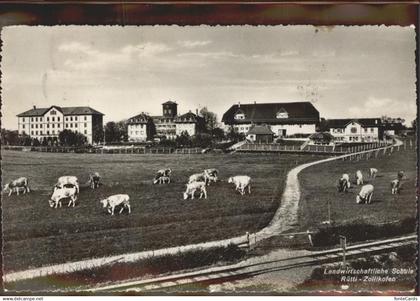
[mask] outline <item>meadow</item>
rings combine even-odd
[[[402,146],[400,151],[396,151],[391,155],[381,153],[377,158],[365,159],[357,161],[342,160],[316,165],[303,170],[299,176],[302,192],[299,208],[299,225],[302,229],[315,228],[319,227],[322,222],[328,220],[328,202],[330,202],[332,222],[336,224],[363,224],[378,225],[386,223],[394,223],[404,219],[413,219],[417,214],[416,191],[416,149],[408,149],[404,150]],[[362,170],[365,184],[370,183],[375,187],[371,204],[357,204],[355,199],[360,190],[361,186],[355,186],[355,174],[357,170]],[[352,186],[348,193],[339,193],[336,188],[337,181],[343,173],[348,173],[352,182]],[[396,179],[398,170],[404,171],[405,175],[402,182],[402,188],[399,194],[391,195],[390,181]],[[378,168],[378,176],[374,179],[369,179],[369,171],[370,167]]]
[[[86,259],[222,239],[257,231],[267,225],[278,207],[288,171],[295,166],[310,161],[319,160],[319,156],[287,154],[232,154],[178,155],[72,154],[2,151],[2,161],[3,183],[25,175],[33,192],[19,196],[2,194],[3,234],[3,263],[5,273],[53,264]],[[63,175],[76,175],[81,183],[87,181],[89,172],[100,172],[103,186],[94,191],[87,188],[81,188],[79,199],[74,208],[66,207],[55,209],[49,207],[48,201],[57,178]],[[183,200],[182,195],[189,175],[199,172],[206,168],[219,168],[221,181],[208,187],[208,199]],[[99,200],[116,193],[128,193],[133,213],[111,216],[101,207]],[[246,174],[252,177],[252,195],[241,196],[227,180],[230,175]],[[156,171],[167,166],[173,169],[172,182],[167,185],[153,185],[152,180]]]

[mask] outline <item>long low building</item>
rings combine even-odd
[[[297,134],[310,134],[315,133],[319,120],[319,112],[311,102],[289,102],[267,103],[255,103],[251,104],[236,104],[230,107],[223,115],[222,121],[225,125],[233,127],[235,131],[247,135],[251,128],[255,125],[267,125],[276,137],[284,137]]]
[[[380,118],[367,118],[353,119],[328,119],[326,123],[329,130],[330,134],[334,136],[336,142],[354,142],[358,143],[363,142],[376,142],[383,139],[383,125]]]
[[[89,107],[61,107],[53,105],[53,106],[46,108],[38,108],[34,106],[33,109],[24,112],[17,115],[18,119],[18,131],[19,135],[27,135],[32,138],[36,138],[41,141],[45,139],[58,139],[59,133],[65,129],[80,133],[86,136],[88,143],[96,142],[95,131],[103,131],[103,118],[104,114],[97,111]]]

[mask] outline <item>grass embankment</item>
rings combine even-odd
[[[117,262],[97,268],[87,269],[66,274],[51,275],[37,278],[7,283],[6,288],[12,291],[38,291],[38,292],[55,290],[66,291],[86,290],[93,287],[98,284],[112,284],[129,279],[137,279],[145,276],[150,277],[156,275],[161,275],[170,272],[185,270],[211,265],[236,262],[245,256],[246,251],[234,245],[230,245],[226,247],[216,247],[209,249],[184,252],[172,255],[167,255],[140,260],[136,262],[122,263]]]

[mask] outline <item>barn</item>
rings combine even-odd
[[[224,114],[221,121],[228,127],[232,127],[236,131],[246,135],[254,125],[266,125],[273,132],[275,137],[283,137],[292,136],[298,134],[306,134],[308,136],[316,131],[316,127],[319,122],[319,112],[311,102],[289,102],[267,103],[258,103],[254,102],[253,104],[243,104],[239,103],[231,106]]]

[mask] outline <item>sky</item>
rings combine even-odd
[[[126,26],[10,26],[2,29],[1,36],[3,42],[1,67],[2,75],[2,128],[17,129],[16,115],[33,107],[66,106],[89,106],[105,114],[105,122],[126,119],[142,112],[157,115],[162,113],[161,104],[169,100],[178,102],[178,114],[206,107],[217,114],[219,121],[225,111],[235,103],[311,101],[324,118],[378,117],[385,115],[404,118],[409,122],[416,117],[415,72],[415,27],[355,26],[318,27],[310,26]]]

